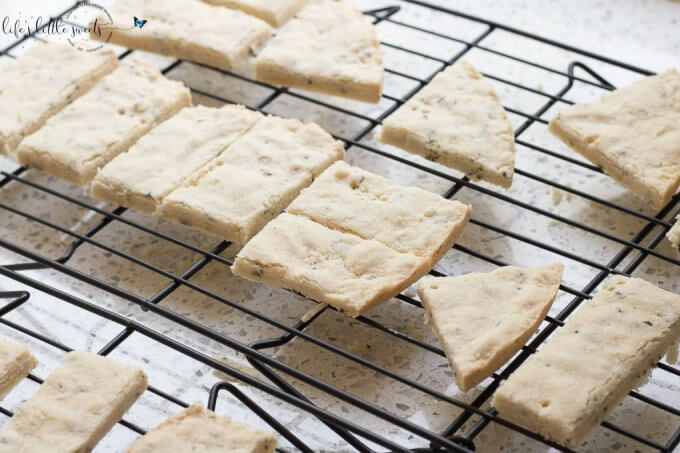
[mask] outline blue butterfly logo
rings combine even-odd
[[[135,16],[133,16],[134,18],[134,26],[139,28],[141,29],[147,22],[147,20],[145,19],[140,19]]]

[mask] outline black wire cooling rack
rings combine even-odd
[[[678,194],[654,216],[544,178],[537,174],[517,168],[516,175],[601,205],[644,222],[632,239],[625,239],[581,221],[572,219],[438,169],[421,161],[391,153],[362,142],[382,121],[444,68],[452,64],[474,49],[564,78],[564,85],[553,94],[497,74],[485,73],[486,78],[544,98],[544,103],[532,114],[508,107],[508,111],[524,119],[515,132],[517,144],[595,173],[602,170],[585,162],[520,138],[534,124],[545,128],[543,114],[556,104],[573,104],[565,97],[577,82],[604,92],[615,87],[584,62],[572,60],[564,70],[533,60],[531,55],[518,56],[483,45],[493,33],[504,33],[558,49],[638,77],[653,74],[647,70],[495,22],[417,0],[403,0],[406,5],[471,22],[484,30],[472,39],[464,39],[415,25],[398,5],[364,12],[375,24],[384,23],[461,45],[462,49],[447,59],[384,41],[382,46],[437,63],[439,67],[424,79],[386,67],[386,73],[412,80],[416,86],[402,97],[382,96],[389,104],[376,117],[363,114],[297,91],[273,86],[230,72],[199,64],[205,68],[272,91],[250,109],[262,110],[283,94],[309,102],[343,115],[367,121],[367,125],[349,137],[337,136],[349,151],[359,149],[448,181],[451,185],[442,195],[448,199],[464,188],[616,243],[621,248],[606,265],[533,237],[472,218],[472,224],[598,270],[594,278],[580,289],[562,285],[560,290],[574,297],[556,316],[547,316],[545,326],[501,372],[494,374],[490,384],[468,403],[405,377],[306,331],[328,307],[291,325],[235,302],[190,280],[210,262],[229,267],[232,262],[221,255],[230,244],[222,240],[208,250],[155,230],[123,216],[126,209],[121,207],[109,211],[25,177],[26,167],[1,174],[0,189],[12,185],[73,204],[101,217],[83,233],[0,201],[0,209],[69,236],[71,240],[61,256],[54,260],[36,249],[0,237],[0,246],[29,260],[0,266],[2,275],[119,325],[121,330],[97,353],[107,355],[135,332],[231,376],[318,419],[358,451],[374,451],[376,444],[390,451],[475,451],[475,441],[490,423],[501,425],[559,450],[568,450],[501,418],[487,405],[501,380],[514,371],[611,274],[631,275],[649,255],[680,268],[680,260],[655,250],[671,224],[669,219],[680,199]],[[286,344],[294,339],[305,341],[405,386],[462,410],[441,433],[432,431],[352,393],[299,370],[263,352]],[[97,288],[242,354],[269,382],[264,382],[143,324],[29,276],[28,270],[49,269]],[[158,304],[181,287],[228,306],[283,331],[283,335],[246,344]],[[94,274],[82,271],[69,264],[77,249],[86,243],[168,279],[170,283],[151,297],[140,296]],[[157,238],[159,247],[170,243],[201,255],[199,259],[178,275],[127,252],[97,240],[98,233],[117,222]],[[423,439],[425,447],[409,450],[388,437],[312,403],[292,380],[298,381]],[[308,445],[233,384],[221,381],[211,389],[207,405],[214,410],[220,392],[228,391],[301,451],[313,451]],[[31,295],[26,291],[0,292],[0,298],[7,301],[0,309],[0,324],[67,352],[70,346],[7,319],[5,315],[25,303]],[[611,430],[643,446],[670,453],[680,443],[680,427],[663,444],[606,420],[599,429]],[[359,317],[358,323],[443,357],[442,349],[368,317]],[[658,399],[634,391],[628,396],[680,418],[680,409]],[[469,255],[498,266],[507,264],[478,250],[455,244],[455,252]],[[152,386],[147,391],[186,408],[187,403]],[[225,104],[233,100],[193,87],[193,92]],[[0,56],[13,58],[12,50],[32,36],[24,36],[0,52]],[[680,378],[680,369],[661,362],[657,368]],[[396,299],[420,308],[418,300],[401,293]],[[119,424],[142,435],[145,430],[123,419]],[[166,74],[184,63],[178,59],[162,70]],[[52,19],[67,15],[82,3],[78,3]],[[28,379],[41,384],[41,379],[31,374]],[[119,57],[124,59],[134,51],[126,50]],[[10,417],[12,412],[0,406],[0,411]]]

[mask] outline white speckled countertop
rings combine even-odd
[[[520,28],[656,71],[680,66],[680,2],[667,0],[561,1],[432,0],[438,4]],[[298,339],[266,353],[433,431],[442,430],[461,410]],[[310,327],[307,332],[419,383],[468,402],[476,397],[489,381],[465,395],[455,387],[445,359],[327,309]],[[621,249],[621,245],[464,187],[454,198],[472,204],[474,220],[507,229],[604,265]],[[5,318],[74,347],[97,350],[119,332],[119,326],[30,288],[32,298]],[[207,401],[207,391],[218,379],[208,367],[134,333],[111,355],[145,367],[154,386],[188,402]],[[520,174],[506,195],[628,240],[644,225],[643,221],[585,199],[560,192]],[[225,266],[212,263],[191,280],[245,306],[291,325],[316,304],[286,292],[250,283],[232,276]],[[51,271],[27,271],[28,275],[147,325],[214,357],[229,357],[230,363],[244,361],[228,349],[93,287]],[[162,305],[244,343],[280,335],[282,331],[182,287],[163,300]],[[516,167],[650,215],[654,213],[607,177],[519,145]],[[82,245],[68,264],[143,297],[150,297],[169,281],[90,245]],[[117,222],[99,232],[95,238],[178,274],[197,260],[197,255]],[[83,209],[24,186],[10,184],[0,191],[0,202],[80,232],[101,218]],[[530,265],[560,260],[557,255],[471,223],[458,242],[464,246],[510,264]],[[494,32],[483,45],[562,69],[575,58],[590,63],[617,86],[639,76],[502,32]],[[314,418],[245,385],[243,390],[318,451],[352,451],[350,447]],[[630,397],[607,420],[663,444],[680,424],[680,419]],[[255,104],[270,92],[265,88],[256,88],[185,62],[170,73],[170,77],[239,102]],[[1,236],[47,256],[58,257],[68,243],[68,237],[0,209]],[[486,73],[494,74],[551,94],[557,91],[566,79],[473,50],[465,57]],[[367,123],[284,95],[266,107],[269,112],[318,122],[332,133],[348,137]],[[348,151],[346,160],[404,184],[414,184],[441,194],[451,183],[354,147]],[[298,386],[315,404],[369,427],[405,446],[426,446],[426,442],[306,385]],[[419,309],[393,299],[370,313],[369,318],[436,345]],[[413,5],[405,5],[395,18],[469,40],[484,29],[479,24],[435,14]],[[478,451],[548,451],[547,446],[491,423],[475,440]],[[381,39],[446,58],[461,48],[450,42],[409,33],[383,22],[378,28]],[[146,392],[124,418],[147,430],[180,410],[177,406]],[[129,210],[123,216],[207,249],[218,243],[218,239]],[[680,269],[655,257],[645,259],[633,274],[680,293]],[[640,391],[680,410],[680,378],[658,369]],[[61,351],[0,324],[0,333],[26,343],[41,360],[34,374],[44,378],[63,356]],[[0,1],[0,16],[51,15],[69,6],[69,1]],[[599,429],[582,451],[649,451],[645,446],[606,429]],[[437,68],[437,64],[384,48],[385,66],[424,78]],[[436,267],[452,275],[495,268],[491,264],[454,249]],[[494,82],[504,105],[526,112],[535,112],[546,98]],[[574,158],[581,158],[547,133],[543,124],[534,124],[520,138]],[[581,290],[598,271],[576,260],[562,259],[566,267],[564,285]],[[99,453],[123,451],[136,435],[118,424],[94,450]],[[265,428],[263,421],[222,393],[217,411]],[[29,170],[24,177],[91,203],[82,189]],[[388,105],[386,100],[375,106],[322,96],[313,97],[375,117]],[[11,410],[36,391],[38,385],[25,379],[1,404]],[[390,75],[386,77],[385,94],[400,96],[414,87],[413,82]],[[374,131],[361,141],[458,176],[456,172],[435,165],[391,147],[378,145]],[[573,101],[590,100],[601,92],[578,82],[567,96]],[[397,0],[355,0],[363,10],[401,3]],[[574,297],[562,291],[550,314],[556,314]],[[20,257],[0,248],[0,264],[25,261]],[[24,289],[22,285],[0,276],[0,291]],[[663,254],[678,257],[665,239],[654,249]],[[163,67],[173,60],[144,53],[144,57]],[[0,158],[0,169],[11,170],[17,167],[10,159]],[[0,34],[0,47],[9,44],[14,38]],[[525,119],[511,114],[512,123],[518,127]],[[559,107],[559,103],[542,116],[549,119]],[[621,270],[636,253],[617,266]],[[208,99],[196,96],[194,101],[208,103]],[[481,182],[482,187],[499,190]]]

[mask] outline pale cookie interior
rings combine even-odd
[[[230,70],[244,60],[271,37],[272,29],[266,22],[240,11],[213,5],[197,0],[116,0],[110,10],[113,21],[113,29],[108,22],[108,17],[100,16],[97,20],[102,29],[97,29],[90,24],[91,34],[93,38],[135,49],[144,50],[204,64],[226,70]],[[148,21],[141,28],[133,26],[134,16]]]
[[[147,387],[147,377],[141,369],[121,363],[116,360],[83,351],[76,351],[68,354],[62,364],[52,371],[34,396],[18,407],[14,415],[0,430],[0,453],[21,451],[42,452],[83,452],[92,450],[99,441],[115,424]]]
[[[672,227],[667,233],[667,237],[671,243],[675,248],[680,249],[680,215],[676,217],[675,223]]]
[[[515,144],[512,126],[491,84],[484,79],[473,66],[464,61],[460,61],[435,76],[432,81],[384,121],[380,140],[431,160],[461,171],[476,180],[482,179],[506,188],[511,186],[514,172]]]
[[[295,15],[309,0],[279,0],[275,1],[269,0],[204,0],[211,4],[226,6],[230,8],[239,9],[247,13],[257,17],[267,22],[271,25],[275,27],[281,26]]]
[[[182,83],[166,79],[155,66],[140,59],[133,58],[127,60],[86,94],[49,119],[42,128],[22,141],[18,149],[19,162],[32,166],[68,181],[86,186],[95,175],[98,169],[120,153],[126,150],[142,136],[159,123],[167,119],[183,107],[191,104],[191,97],[188,89]]]
[[[12,107],[0,109],[0,151],[12,155],[23,138],[39,129],[48,118],[85,93],[103,77],[118,67],[118,59],[110,48],[91,53],[80,51],[69,45],[37,42],[27,53],[4,66],[0,72],[0,105]]]
[[[304,124],[297,120],[267,117],[262,119],[251,129],[216,158],[189,178],[183,185],[170,193],[164,200],[157,213],[162,217],[183,223],[236,243],[243,244],[288,205],[314,178],[335,161],[344,157],[343,146],[316,124]]]
[[[354,6],[345,0],[316,0],[309,3],[270,40],[256,58],[256,78],[266,82],[326,93],[375,103],[380,100],[384,75],[380,46],[375,29]]]
[[[26,347],[8,339],[0,337],[0,399],[4,398],[22,379],[26,377],[29,373],[38,364],[37,360]]]
[[[668,202],[680,185],[680,86],[680,74],[673,69],[658,75],[645,78],[625,87],[604,95],[599,100],[589,104],[579,104],[565,108],[549,123],[549,130],[574,149],[603,169],[606,173],[639,197],[658,209]]]
[[[311,299],[330,304],[350,316],[356,317],[399,293],[428,271],[452,246],[469,218],[470,207],[418,189],[399,186],[386,179],[338,161],[330,167],[292,203],[286,212],[275,219],[243,247],[232,267],[234,273],[243,277],[296,291]],[[402,219],[390,217],[400,215],[401,209],[418,203],[424,204]]]
[[[191,406],[176,416],[166,420],[137,440],[126,453],[164,453],[172,451],[174,453],[217,453],[230,452],[255,453],[273,453],[277,444],[276,436],[268,433],[231,420],[226,417],[218,416],[214,412],[207,410],[197,403]]]
[[[91,192],[94,197],[143,212],[153,213],[161,201],[173,190],[178,187],[196,171],[218,156],[230,145],[251,128],[263,116],[242,106],[227,105],[221,108],[212,108],[201,106],[186,108],[145,135],[127,151],[117,156],[100,170],[91,185]]]
[[[563,264],[554,264],[538,268],[525,268],[513,266],[506,266],[489,273],[475,273],[454,277],[441,277],[429,279],[418,284],[418,292],[430,323],[446,354],[458,386],[463,391],[467,391],[488,377],[517,352],[536,330],[550,309],[559,288],[563,271]]]
[[[584,302],[548,340],[546,344],[511,375],[496,391],[493,403],[503,418],[523,426],[548,438],[572,448],[579,446],[599,423],[609,415],[631,390],[645,383],[653,366],[680,337],[680,296],[664,290],[642,279],[616,276],[608,280],[592,300]]]

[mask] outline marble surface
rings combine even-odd
[[[607,264],[622,248],[621,244],[562,222],[561,217],[584,223],[610,235],[629,241],[646,222],[578,195],[563,192],[530,177],[518,175],[508,192],[480,182],[490,195],[465,187],[454,198],[472,204],[475,223],[467,226],[459,242],[463,246],[509,264],[536,265],[559,260],[565,263],[564,285],[581,290],[599,271],[587,263]],[[680,1],[539,1],[439,0],[438,4],[518,27],[657,71],[672,66],[680,68]],[[460,409],[298,338],[265,353],[424,427],[438,432],[460,413]],[[397,374],[464,401],[472,401],[491,380],[464,395],[457,388],[444,358],[328,309],[307,329],[307,333],[380,365]],[[77,348],[98,350],[119,332],[119,326],[55,298],[31,289],[29,302],[6,315],[6,319]],[[146,368],[151,384],[188,402],[207,401],[207,390],[222,378],[209,367],[134,333],[111,355]],[[28,275],[146,325],[206,354],[218,357],[264,380],[233,350],[98,289],[54,271],[28,271]],[[212,263],[195,275],[190,281],[244,306],[291,326],[316,304],[290,293],[237,279],[225,265]],[[162,306],[245,343],[281,335],[281,330],[183,286],[162,301]],[[518,145],[516,168],[649,215],[655,213],[606,176]],[[69,265],[146,299],[168,284],[168,279],[87,243],[78,249]],[[114,222],[97,234],[95,239],[178,275],[198,259],[199,255],[119,222]],[[487,48],[526,58],[562,71],[575,59],[587,63],[617,86],[635,80],[639,75],[502,31],[496,31],[481,42]],[[1,202],[80,233],[102,216],[23,185],[10,184],[0,191]],[[321,423],[289,405],[242,384],[236,384],[292,430],[319,451],[352,451],[350,447]],[[474,48],[465,56],[484,73],[502,77],[546,93],[557,93],[567,78]],[[237,102],[255,105],[272,91],[184,62],[168,76]],[[665,443],[680,424],[679,418],[629,397],[607,420],[657,442]],[[479,23],[449,16],[395,0],[356,1],[362,10],[400,3],[402,10],[393,18],[470,41],[485,29]],[[336,135],[349,137],[368,124],[364,121],[284,94],[266,107],[268,112],[317,122]],[[70,241],[68,236],[0,209],[2,236],[45,256],[58,257]],[[400,182],[443,193],[452,183],[357,147],[348,149],[347,161]],[[292,381],[315,404],[367,427],[405,446],[427,446],[423,440],[304,384]],[[434,346],[436,342],[419,309],[394,299],[372,311],[367,317]],[[461,44],[383,23],[377,27],[382,40],[446,59],[462,49]],[[479,451],[550,451],[542,444],[491,423],[475,440]],[[148,429],[181,409],[147,391],[124,418]],[[219,239],[130,210],[123,217],[209,250]],[[383,47],[386,67],[423,79],[439,68],[439,62]],[[680,267],[650,256],[633,273],[676,293],[680,291]],[[658,368],[639,392],[680,408],[680,379]],[[0,324],[0,332],[29,345],[41,362],[34,374],[44,378],[63,356],[61,351]],[[532,114],[546,102],[545,96],[493,81],[504,106]],[[582,451],[648,451],[646,446],[600,427]],[[436,267],[451,275],[495,269],[495,265],[454,249]],[[63,9],[68,2],[0,2],[0,14],[47,15]],[[548,134],[543,123],[533,123],[520,139],[576,159],[582,158]],[[375,118],[393,103],[385,98],[377,106],[309,93],[314,98]],[[93,202],[82,189],[30,169],[25,178],[87,202]],[[123,451],[136,435],[118,424],[94,450],[99,453]],[[267,429],[262,421],[232,398],[222,394],[217,411]],[[462,175],[376,141],[378,129],[363,138],[361,142],[457,177]],[[384,93],[400,97],[417,85],[412,80],[387,73]],[[9,410],[34,393],[38,385],[26,379],[2,403]],[[523,241],[495,232],[494,226],[566,251],[575,259],[567,259]],[[592,100],[603,91],[577,81],[566,97],[573,101]],[[562,290],[550,314],[555,315],[574,297]],[[162,68],[173,59],[136,51]],[[0,250],[1,263],[25,262],[25,258]],[[665,256],[678,258],[665,239],[654,249]],[[0,277],[0,290],[24,289],[19,283]],[[530,211],[501,198],[510,196],[542,211]],[[3,157],[0,168],[11,171],[17,164]],[[527,117],[510,114],[514,127],[522,125]],[[558,103],[541,117],[548,120],[564,104]],[[195,95],[195,103],[215,104],[214,100]],[[632,252],[617,268],[622,269],[638,254]],[[0,46],[12,41],[10,37],[0,35]],[[659,231],[658,227],[645,237],[649,240]],[[464,431],[478,419],[473,417]]]

